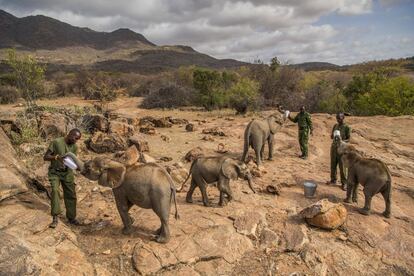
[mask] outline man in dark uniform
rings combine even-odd
[[[293,122],[298,124],[298,135],[300,147],[302,154],[303,155],[299,156],[299,157],[303,159],[307,159],[308,155],[308,149],[309,131],[312,136],[313,134],[313,128],[310,114],[306,112],[305,107],[306,106],[301,106],[300,111],[296,116],[292,119],[289,112],[288,118]]]
[[[63,160],[64,155],[70,152],[76,155],[77,153],[77,147],[76,143],[81,137],[81,133],[79,129],[72,129],[67,135],[66,137],[61,137],[56,139],[51,142],[44,156],[44,160],[51,162],[49,167],[48,174],[49,181],[52,189],[51,198],[51,213],[53,220],[49,227],[56,228],[58,221],[58,216],[61,212],[59,193],[59,184],[62,184],[64,200],[66,211],[66,216],[71,224],[78,225],[80,224],[76,219],[76,194],[74,180],[74,175],[73,171],[64,165]]]
[[[340,136],[342,141],[349,142],[351,130],[349,126],[344,123],[344,113],[338,113],[336,116],[337,122],[334,126],[332,130],[331,135],[332,143],[330,152],[331,160],[331,177],[330,184],[336,184],[337,178],[337,167],[339,164],[340,176],[343,191],[346,190],[346,178],[342,162],[340,157],[337,152],[337,144],[339,141],[334,137],[335,131],[339,131]]]

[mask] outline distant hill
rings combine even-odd
[[[13,47],[20,51],[32,54],[41,62],[47,64],[49,71],[61,70],[66,71],[75,71],[81,69],[87,69],[109,71],[152,73],[169,70],[185,65],[193,65],[212,68],[232,68],[249,64],[231,59],[218,59],[198,52],[188,46],[183,45],[167,46],[158,46],[148,40],[144,36],[129,29],[121,29],[111,32],[99,32],[86,28],[76,27],[49,17],[38,15],[19,18],[0,9],[0,49]]]
[[[98,49],[105,49],[118,46],[116,45],[123,42],[141,43],[147,45],[156,46],[142,35],[134,32],[128,29],[119,29],[112,32],[100,32],[94,31],[88,28],[84,28],[76,27],[49,17],[40,15],[18,18],[0,9],[0,44],[0,48],[14,47],[18,47],[30,49],[46,49],[51,50],[64,47],[81,46],[86,46]]]
[[[342,66],[326,62],[307,62],[303,63],[295,64],[289,65],[289,66],[307,71],[313,71],[332,70],[341,70]]]

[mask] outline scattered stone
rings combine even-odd
[[[203,136],[202,140],[207,141],[213,142],[216,140],[210,135],[206,135],[204,136]]]
[[[109,126],[109,133],[114,133],[118,134],[122,136],[130,136],[134,133],[134,129],[135,130],[133,126],[128,124],[124,122],[118,121],[110,121]]]
[[[280,195],[280,189],[279,185],[267,185],[266,190],[268,193],[276,195]]]
[[[337,238],[342,241],[346,241],[349,239],[344,235],[339,235]]]
[[[257,239],[257,233],[260,233],[262,228],[267,224],[265,214],[255,211],[250,211],[252,212],[247,212],[241,215],[236,217],[233,224],[236,229],[237,232],[247,236],[253,239]]]
[[[310,225],[329,230],[335,229],[342,225],[346,221],[347,215],[347,211],[343,204],[339,203],[332,203],[327,199],[323,199],[309,206],[301,211],[300,214]]]
[[[127,146],[127,142],[126,141],[123,137],[116,133],[111,134],[107,134],[100,132],[96,132],[91,138],[86,141],[88,148],[96,153],[107,153],[109,152],[114,153],[118,151],[122,151],[126,150]]]
[[[160,158],[159,159],[159,160],[165,162],[169,162],[173,160],[173,159],[174,158],[165,156]]]
[[[203,129],[202,133],[205,134],[210,134],[216,136],[226,136],[226,135],[222,129],[218,127],[212,127],[214,128],[209,128]]]
[[[302,225],[298,225],[286,224],[286,228],[285,228],[283,233],[284,243],[284,251],[289,252],[298,252],[302,250],[309,242],[309,240],[306,231],[306,227]]]
[[[108,255],[112,252],[111,251],[110,249],[107,250],[102,252],[102,254],[107,255]]]
[[[42,138],[47,139],[51,139],[59,137],[65,136],[69,130],[75,127],[75,123],[69,118],[63,114],[57,112],[53,113],[47,112],[41,112],[39,117],[39,121],[38,125],[40,134]]]
[[[155,163],[156,161],[156,159],[147,154],[143,153],[140,153],[139,160],[139,162],[144,163]]]
[[[155,127],[160,128],[168,128],[172,127],[172,123],[170,122],[169,117],[163,117],[165,118],[155,119],[153,122]]]
[[[187,124],[189,123],[188,120],[179,118],[175,118],[169,117],[169,121],[173,124],[184,125],[182,124]]]
[[[129,146],[134,145],[135,145],[139,152],[148,152],[150,151],[148,141],[142,136],[144,135],[136,134],[128,138],[128,140]]]
[[[99,187],[97,186],[95,186],[92,190],[92,192],[98,192],[99,191]]]
[[[196,128],[194,124],[190,123],[186,125],[185,128],[187,132],[192,132],[196,130]]]
[[[170,142],[171,141],[171,137],[170,137],[166,135],[161,135],[161,139],[166,142]]]
[[[197,147],[192,149],[185,155],[184,160],[188,162],[191,162],[196,159],[202,156],[204,156],[204,151],[201,147]]]
[[[150,126],[145,126],[147,127],[142,127],[138,130],[142,133],[150,135],[155,135],[156,133],[156,132],[155,128]]]

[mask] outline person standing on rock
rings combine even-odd
[[[339,165],[341,185],[343,190],[346,190],[346,178],[344,168],[340,157],[337,152],[337,144],[339,141],[335,139],[335,135],[339,135],[342,141],[349,142],[351,132],[351,128],[346,124],[344,123],[345,113],[338,113],[336,116],[337,123],[334,126],[332,130],[331,135],[332,142],[330,152],[331,162],[331,173],[330,180],[329,184],[336,185],[337,177],[337,166]]]
[[[305,110],[305,106],[301,106],[300,108],[300,112],[292,119],[289,112],[288,118],[293,122],[298,124],[298,135],[300,147],[302,154],[303,155],[299,156],[299,157],[303,159],[307,159],[308,155],[308,148],[309,132],[311,136],[312,134],[313,136],[313,128],[311,119],[311,115]]]
[[[74,180],[74,175],[73,170],[64,165],[63,160],[64,155],[70,152],[76,155],[77,153],[77,147],[76,143],[81,137],[81,133],[79,129],[72,129],[65,137],[61,137],[56,139],[51,142],[44,156],[44,161],[50,161],[50,165],[48,171],[48,178],[52,188],[51,199],[51,213],[53,220],[49,227],[56,228],[58,221],[58,216],[61,212],[59,193],[59,184],[62,184],[64,200],[66,211],[66,216],[68,219],[69,223],[76,225],[81,225],[76,218],[76,200],[77,202]]]

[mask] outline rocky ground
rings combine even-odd
[[[243,180],[230,183],[236,198],[225,207],[218,207],[218,190],[212,185],[208,191],[213,207],[207,208],[202,205],[200,192],[194,193],[194,204],[185,203],[185,192],[177,194],[180,220],[170,219],[172,238],[166,246],[152,241],[160,222],[152,211],[133,207],[130,212],[135,221],[133,234],[126,236],[121,234],[122,224],[116,209],[112,192],[81,176],[77,176],[78,216],[85,225],[77,227],[67,225],[63,215],[57,230],[50,229],[49,203],[45,192],[38,191],[39,187],[48,187],[46,174],[48,166],[40,159],[47,142],[24,145],[13,149],[4,133],[0,134],[2,148],[0,186],[0,274],[39,274],[130,275],[134,274],[191,275],[414,275],[414,215],[412,211],[414,195],[414,117],[346,117],[347,121],[352,128],[352,143],[367,156],[381,159],[388,165],[393,177],[392,218],[386,220],[381,214],[384,208],[382,197],[378,195],[373,199],[373,213],[367,217],[357,213],[357,205],[345,204],[348,216],[344,226],[331,231],[309,226],[299,214],[302,209],[324,197],[335,203],[343,200],[345,196],[339,185],[329,186],[325,184],[329,177],[330,131],[335,121],[335,116],[324,114],[313,114],[315,133],[310,140],[310,158],[305,161],[298,158],[297,127],[291,123],[286,123],[275,136],[274,161],[266,161],[261,171],[255,170],[254,184],[259,193],[253,194]],[[134,135],[142,128],[137,122],[145,116],[185,119],[194,125],[195,131],[187,132],[184,121],[173,122],[171,127],[148,127],[147,134],[140,134],[139,139],[148,141],[149,151],[144,153],[174,172],[176,180],[182,180],[184,170],[179,163],[187,170],[191,164],[182,160],[189,150],[200,147],[206,156],[224,154],[240,158],[243,146],[243,130],[251,118],[264,116],[270,112],[248,114],[243,117],[233,115],[231,111],[206,112],[194,109],[176,110],[143,110],[136,107],[139,99],[123,98],[110,105],[113,119],[120,123],[113,123],[109,131],[123,136]],[[57,106],[72,104],[89,107],[90,102],[71,98],[45,101],[41,104]],[[318,185],[316,198],[304,198],[303,185],[304,180],[314,180]],[[1,106],[0,114],[3,123],[13,121],[13,115],[21,107]],[[86,134],[79,145],[82,160],[98,155],[89,151],[83,142],[90,136]],[[265,188],[270,184],[279,187],[279,195],[269,194]],[[224,145],[223,153],[217,152],[220,142]],[[360,190],[359,208],[363,203],[363,194]],[[219,127],[211,134],[205,134],[206,130]]]

